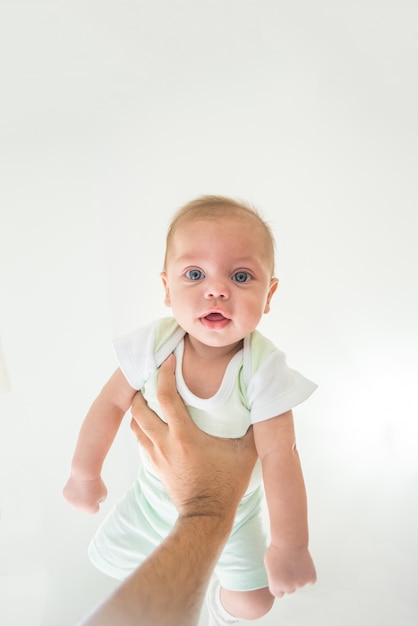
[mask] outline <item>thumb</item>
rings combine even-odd
[[[157,394],[158,400],[165,415],[165,410],[174,402],[178,396],[176,385],[175,374],[176,359],[173,353],[161,364],[158,373]]]
[[[176,387],[175,370],[176,361],[175,357],[172,353],[161,366],[158,373],[158,380],[157,397],[164,417],[169,426],[173,430],[177,430],[183,434],[186,427],[193,423],[190,416],[187,411],[183,401],[178,392]]]

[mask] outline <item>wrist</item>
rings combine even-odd
[[[296,550],[307,550],[309,542],[309,535],[306,528],[300,529],[289,529],[289,532],[271,532],[271,536],[270,545],[279,550],[291,549]]]
[[[194,515],[179,515],[176,524],[175,529],[189,537],[191,536],[200,537],[200,540],[195,544],[201,546],[203,552],[210,560],[212,552],[217,559],[229,537],[233,527],[234,517],[219,515],[198,514]]]
[[[272,540],[269,547],[272,550],[277,551],[277,553],[300,553],[308,551],[308,542],[295,542],[291,540],[287,541],[282,539],[276,542]]]
[[[78,482],[93,482],[101,479],[101,472],[90,468],[81,467],[76,465],[71,465],[71,478]]]
[[[190,518],[207,518],[206,521],[215,525],[224,525],[232,527],[240,498],[230,490],[224,493],[220,489],[214,492],[213,487],[207,488],[200,486],[200,491],[195,489],[172,498],[177,508],[180,517],[185,519]]]
[[[194,513],[190,512],[191,513],[180,513],[178,519],[179,523],[186,524],[191,524],[195,523],[206,528],[212,528],[214,533],[221,535],[225,534],[229,535],[232,529],[235,517],[228,512],[222,512],[213,514],[209,513],[198,512]]]

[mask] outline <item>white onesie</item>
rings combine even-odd
[[[212,435],[231,438],[243,436],[251,424],[271,418],[286,412],[309,397],[316,388],[315,384],[287,366],[285,355],[257,330],[244,339],[242,350],[233,356],[227,367],[219,389],[211,398],[203,399],[196,396],[188,389],[182,375],[183,340],[185,333],[173,318],[162,318],[115,341],[115,350],[121,370],[132,387],[142,391],[150,407],[161,416],[157,400],[157,369],[172,351],[176,357],[176,380],[177,388],[192,418],[201,429]],[[169,533],[177,517],[177,513],[155,471],[149,458],[140,447],[142,461],[137,480],[102,523],[89,547],[89,556],[97,567],[109,575],[121,579],[129,575],[161,542]],[[217,564],[216,573],[225,588],[242,591],[264,587],[268,584],[263,559],[267,543],[267,535],[263,509],[263,497],[261,462],[257,461],[247,492],[239,505],[232,533]]]

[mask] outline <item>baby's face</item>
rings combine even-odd
[[[271,298],[279,281],[271,277],[272,257],[266,250],[265,237],[261,229],[252,218],[243,220],[232,217],[223,217],[217,220],[203,219],[183,223],[177,227],[168,250],[166,271],[161,274],[166,294],[165,303],[172,308],[174,317],[187,333],[205,345],[217,347],[228,346],[238,342],[255,329],[264,313],[268,313]]]

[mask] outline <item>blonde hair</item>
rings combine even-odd
[[[166,249],[164,263],[164,270],[165,272],[167,261],[167,253],[171,242],[175,232],[180,225],[194,220],[205,219],[211,219],[216,220],[223,217],[231,217],[244,220],[249,218],[254,220],[260,228],[265,240],[266,255],[271,258],[272,266],[272,275],[274,271],[275,249],[275,239],[271,228],[256,208],[244,202],[235,200],[228,197],[216,195],[203,195],[189,202],[178,210],[174,215],[168,228],[166,240]]]

